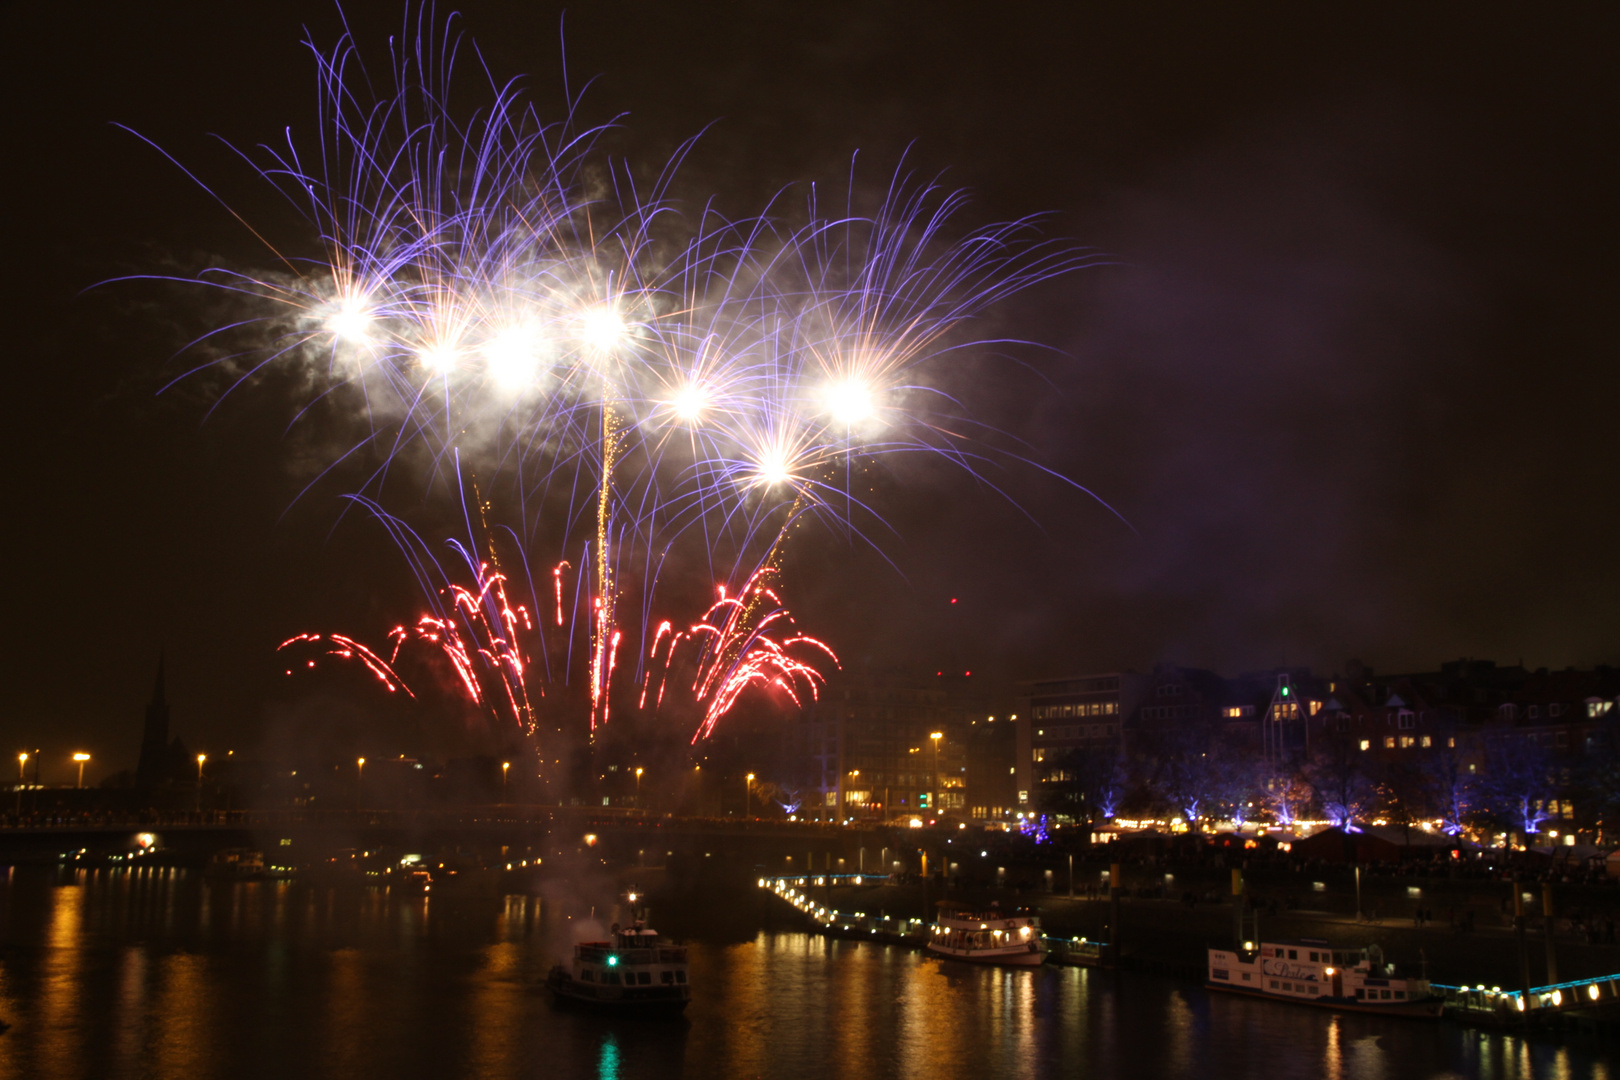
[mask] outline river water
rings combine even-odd
[[[748,911],[727,936],[690,937],[694,999],[683,1021],[629,1021],[556,1010],[538,983],[593,913],[531,898],[446,900],[290,883],[217,883],[183,870],[73,872],[18,868],[0,876],[0,1017],[13,1026],[0,1037],[0,1078],[84,1078],[502,1078],[783,1077],[913,1078],[1083,1076],[1238,1078],[1620,1077],[1620,1050],[1591,1039],[1524,1038],[1439,1023],[1382,1020],[1209,994],[1193,983],[1145,975],[1065,968],[1003,970],[940,962],[912,950],[752,929],[759,911]],[[659,929],[683,922],[674,911]]]

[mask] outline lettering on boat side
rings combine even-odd
[[[1262,970],[1267,974],[1287,978],[1315,981],[1317,977],[1314,971],[1295,963],[1273,959],[1264,959],[1262,963]]]

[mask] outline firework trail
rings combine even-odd
[[[345,660],[358,659],[370,672],[391,693],[402,689],[410,698],[415,696],[393,669],[391,662],[385,661],[368,647],[343,634],[322,635],[315,633],[298,634],[284,641],[278,646],[277,651],[281,652],[293,647],[327,645],[319,651],[325,655]],[[306,660],[306,667],[313,668],[318,665],[315,659]],[[293,670],[287,669],[286,674],[290,676]]]
[[[358,660],[389,689],[415,696],[395,670],[404,649],[420,646],[446,661],[461,696],[493,718],[532,736],[539,723],[534,701],[546,699],[547,674],[531,689],[529,653],[541,641],[540,628],[525,606],[509,599],[507,576],[492,567],[497,557],[492,535],[485,534],[481,543],[452,541],[446,545],[457,556],[448,570],[406,524],[373,504],[369,508],[413,557],[418,574],[443,582],[432,594],[437,601],[412,624],[400,624],[386,634],[393,647],[387,660],[349,635],[306,633],[289,638],[280,648],[325,646],[322,653],[344,660]],[[817,696],[825,676],[805,654],[819,655],[836,666],[838,658],[826,643],[793,630],[791,616],[770,584],[771,571],[758,571],[734,597],[718,585],[718,599],[687,629],[676,632],[668,619],[658,623],[635,709],[652,717],[663,711],[671,677],[683,688],[680,703],[696,705],[701,718],[691,742],[707,737],[750,687],[779,689],[797,706]],[[614,629],[607,649],[591,656],[602,656],[603,669],[590,672],[591,707],[604,725],[609,720],[617,652],[623,633]],[[603,633],[599,599],[591,611],[592,633]],[[456,562],[471,579],[471,585],[455,584]],[[648,691],[656,675],[659,689],[649,708]],[[469,553],[481,549],[488,552],[488,561],[475,561]],[[554,581],[560,582],[563,563],[552,569]],[[681,674],[689,663],[691,679]]]
[[[619,643],[632,642],[644,695],[652,653],[702,648],[694,691],[705,704],[704,736],[749,685],[814,694],[818,679],[786,650],[817,651],[821,643],[786,632],[787,613],[765,580],[778,572],[787,535],[810,518],[862,539],[883,519],[852,492],[853,462],[917,452],[939,455],[969,469],[996,453],[962,405],[929,386],[928,369],[984,342],[968,332],[976,316],[1014,293],[1095,261],[1088,251],[1041,237],[1035,218],[961,229],[966,197],[898,169],[872,212],[856,213],[853,175],[844,208],[829,213],[817,191],[797,209],[783,196],[753,217],[725,218],[705,202],[693,213],[671,196],[685,143],[649,187],[627,163],[606,161],[607,184],[583,183],[604,127],[580,126],[577,97],[565,86],[561,120],[546,122],[511,83],[490,82],[483,105],[468,114],[449,105],[460,36],[417,7],[390,52],[380,95],[352,39],[324,50],[313,45],[320,120],[311,136],[289,130],[285,146],[241,154],[302,213],[323,254],[298,259],[266,239],[280,266],[273,273],[214,268],[193,279],[240,298],[248,312],[195,343],[207,360],[187,374],[225,372],[228,393],[249,389],[271,367],[299,367],[312,390],[297,422],[316,425],[336,411],[359,419],[362,433],[329,461],[323,476],[351,475],[356,499],[384,520],[413,567],[431,610],[393,633],[395,652],[411,641],[443,651],[472,699],[535,729],[521,632],[535,638],[547,685],[566,678],[577,612],[582,609],[591,730],[608,721]],[[461,569],[447,574],[416,535],[379,505],[390,477],[460,491],[462,460],[473,460],[523,520],[513,534],[517,550],[567,554],[552,570],[556,628],[567,647],[555,658],[530,624],[540,596],[524,568],[532,605],[512,605],[491,541],[455,543]],[[747,583],[686,631],[666,632],[653,614],[660,569],[675,551],[717,580]],[[577,566],[585,603],[565,612],[563,569]]]
[[[701,721],[691,740],[693,744],[710,735],[721,718],[731,710],[742,693],[752,686],[777,687],[798,706],[804,705],[801,693],[815,699],[826,678],[813,664],[792,654],[794,647],[821,653],[836,666],[838,659],[831,648],[818,639],[792,631],[792,618],[773,589],[767,583],[768,571],[756,572],[737,597],[727,596],[724,587],[718,588],[718,598],[700,620],[681,633],[670,633],[670,623],[661,623],[651,653],[655,659],[660,645],[668,635],[655,710],[661,706],[670,665],[684,641],[697,648],[696,672],[690,684],[691,697],[701,706]]]

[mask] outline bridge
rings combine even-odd
[[[551,852],[589,848],[606,859],[628,864],[672,854],[714,858],[751,867],[755,864],[853,866],[896,844],[892,831],[766,819],[679,818],[624,808],[526,805],[489,805],[411,810],[364,810],[206,811],[194,813],[73,814],[14,817],[0,821],[0,863],[56,863],[67,853],[83,850],[98,857],[155,846],[178,862],[200,861],[225,848],[250,847],[287,860],[289,865],[326,858],[346,848],[427,850],[466,849],[488,852],[503,848]]]

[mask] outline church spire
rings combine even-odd
[[[165,678],[165,655],[161,649],[151,704],[151,707],[166,709]]]
[[[165,672],[165,658],[161,652],[151,701],[146,708],[142,742],[137,770],[137,787],[150,790],[167,778],[170,714],[166,699]]]

